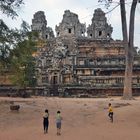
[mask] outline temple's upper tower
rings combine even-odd
[[[49,39],[54,37],[54,36],[52,28],[48,27],[47,26],[47,21],[45,15],[43,11],[39,11],[35,13],[32,20],[32,26],[31,24],[32,31],[34,31],[38,32],[40,37],[43,39]]]
[[[36,31],[39,32],[40,37],[44,39],[46,38],[45,35],[47,23],[47,21],[43,11],[39,11],[35,13],[32,20],[32,26],[31,24],[32,31]]]
[[[86,29],[85,24],[82,24],[79,22],[78,15],[69,11],[70,10],[66,10],[64,13],[62,21],[59,25],[58,27],[57,24],[55,28],[57,36],[72,36],[79,37],[84,36]]]
[[[97,39],[110,39],[111,37],[111,36],[113,29],[111,26],[112,25],[108,25],[107,20],[105,16],[105,13],[99,8],[97,9],[96,9],[92,19],[92,24],[88,26],[90,27],[87,28],[87,33],[88,37],[92,38],[96,40]]]

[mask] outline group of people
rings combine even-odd
[[[44,130],[44,134],[47,133],[48,133],[49,121],[49,112],[46,108],[44,115],[43,116],[43,124]],[[61,122],[62,120],[61,113],[62,112],[58,111],[57,110],[56,121],[57,135],[61,135]]]
[[[46,108],[44,115],[43,116],[43,121],[44,133],[48,133],[49,121],[49,112]],[[57,111],[56,117],[56,121],[57,135],[61,135],[61,120],[62,122],[61,112],[59,111]],[[113,110],[110,102],[109,104],[108,113],[109,111],[108,115],[110,119],[111,122],[113,122]]]

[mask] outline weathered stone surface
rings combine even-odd
[[[107,20],[105,16],[105,13],[99,8],[97,9],[96,9],[92,19],[92,24],[88,26],[90,27],[87,28],[87,31],[88,37],[95,39],[95,40],[100,39],[111,39],[111,36],[113,29],[111,26],[112,25],[108,25]]]
[[[85,35],[86,28],[85,24],[81,24],[78,18],[78,15],[74,13],[70,12],[70,10],[66,10],[64,13],[62,21],[59,25],[59,26],[56,25],[55,29],[58,37],[59,36],[71,36],[80,37]]]
[[[38,80],[38,86],[42,86],[48,88],[48,93],[56,95],[58,94],[58,90],[65,92],[65,88],[69,91],[68,95],[72,95],[73,92],[80,93],[89,93],[93,95],[97,95],[99,93],[103,94],[110,92],[114,95],[119,94],[117,95],[121,95],[123,86],[124,75],[125,65],[125,52],[124,43],[120,40],[113,40],[111,36],[113,29],[107,22],[105,14],[102,10],[98,8],[93,15],[92,21],[91,25],[87,29],[87,37],[85,34],[86,29],[85,24],[79,22],[78,15],[67,10],[64,13],[63,18],[59,25],[55,28],[57,36],[54,38],[53,32],[51,28],[47,27],[46,21],[43,14],[39,12],[39,16],[34,15],[33,25],[38,25],[45,29],[43,34],[45,38],[38,46],[38,50],[36,58],[36,69]],[[134,62],[134,66],[133,87],[135,88],[139,87],[140,83],[140,63],[138,55],[134,48],[135,57]],[[31,26],[35,31],[36,26]],[[39,18],[37,17],[42,17],[38,23]],[[36,28],[40,32],[40,28]],[[134,92],[138,92],[137,88]],[[58,89],[62,87],[64,89]],[[51,93],[56,92],[57,93]],[[50,93],[49,92],[50,88]]]
[[[40,38],[45,39],[47,39],[54,38],[54,34],[52,28],[48,27],[47,26],[47,21],[45,15],[43,11],[39,11],[35,13],[33,18],[32,21],[32,26],[31,24],[32,31],[37,31],[39,34]]]

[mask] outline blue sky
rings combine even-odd
[[[8,25],[14,28],[15,27],[19,28],[22,19],[26,21],[31,25],[31,21],[33,17],[33,14],[38,11],[44,11],[46,16],[47,22],[47,26],[49,26],[53,28],[53,29],[55,33],[55,25],[57,25],[61,22],[63,15],[64,11],[69,9],[70,11],[75,13],[78,14],[80,22],[82,23],[86,23],[86,25],[87,27],[90,23],[91,25],[91,20],[93,16],[94,10],[97,8],[101,8],[106,12],[108,11],[103,4],[98,3],[98,0],[24,0],[25,2],[25,4],[19,12],[19,17],[15,20],[11,20],[10,18],[6,18],[3,14],[2,17],[3,18],[4,18]],[[113,28],[113,32],[112,37],[115,39],[122,39],[121,26],[120,8],[118,6],[115,10],[107,14],[106,15],[109,24],[111,24]],[[135,45],[139,47],[140,49],[140,5],[139,3],[136,10],[135,27]],[[129,23],[129,14],[131,3],[132,0],[126,0],[127,4],[126,5],[126,11],[128,23]],[[115,3],[114,3],[112,7],[113,7],[117,4]],[[114,0],[115,1],[120,1],[118,0]]]

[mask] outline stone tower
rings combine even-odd
[[[111,36],[113,29],[111,26],[112,25],[108,25],[107,20],[105,16],[105,13],[99,8],[95,10],[92,20],[92,24],[88,26],[90,27],[87,28],[87,36],[90,38],[97,40],[100,39],[98,40],[103,39],[111,39]]]
[[[85,24],[82,24],[79,22],[78,15],[74,13],[70,12],[70,10],[66,10],[64,13],[62,21],[59,25],[60,26],[56,26],[55,28],[57,35],[57,37],[62,36],[72,36],[79,37],[84,36],[86,29]]]
[[[32,31],[34,31],[38,32],[41,38],[45,39],[46,38],[45,33],[46,35],[46,31],[47,21],[43,11],[39,11],[35,13],[32,20],[32,26],[31,24]]]
[[[47,21],[45,15],[43,11],[39,11],[35,13],[32,20],[32,24],[31,27],[32,31],[35,31],[39,33],[40,38],[45,39],[47,39],[54,38],[54,34],[52,28],[48,27],[47,26]]]

